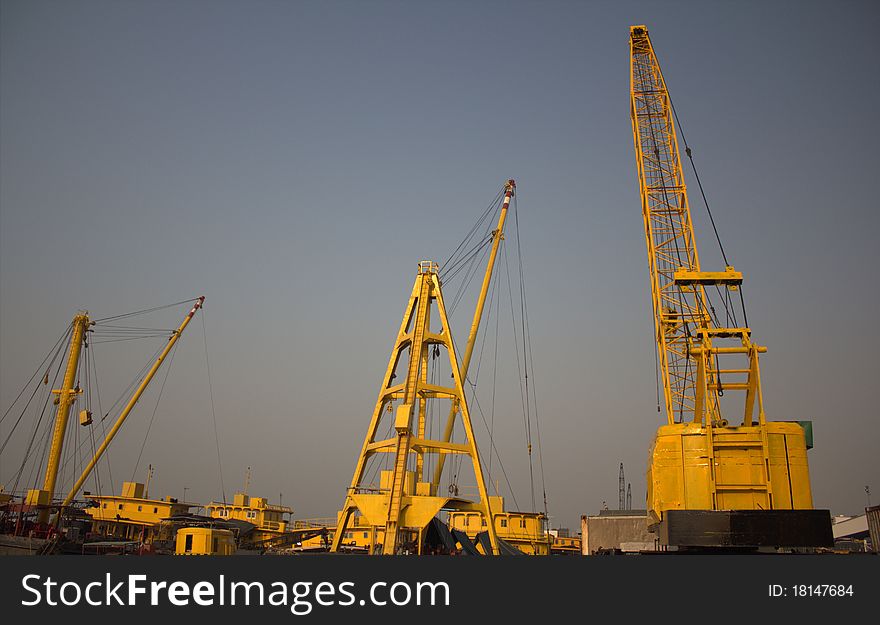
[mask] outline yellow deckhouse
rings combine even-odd
[[[279,505],[269,504],[267,498],[261,497],[252,497],[244,493],[235,493],[232,503],[211,502],[205,506],[209,516],[226,521],[231,520],[245,521],[255,526],[255,530],[247,536],[247,542],[257,543],[279,537],[288,531],[288,522],[283,515],[290,515],[294,512],[290,507]]]
[[[172,516],[185,514],[198,505],[181,502],[174,498],[150,499],[145,496],[145,487],[143,483],[133,482],[123,482],[122,495],[89,495],[90,499],[95,502],[94,506],[86,509],[87,514],[92,517],[92,531],[99,535],[118,539],[139,540],[145,543],[150,543],[160,540],[173,540],[171,525],[161,523]]]
[[[545,526],[546,517],[542,513],[503,511],[503,499],[499,497],[491,497],[493,504],[493,508],[500,511],[494,513],[495,530],[498,537],[528,555],[550,555],[550,542]],[[487,530],[485,519],[479,513],[454,511],[449,513],[449,519],[448,523],[450,530],[460,530],[467,534],[471,541],[475,539],[478,533]]]

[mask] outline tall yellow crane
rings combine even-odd
[[[491,234],[491,248],[463,359],[459,363],[450,328],[437,265],[429,260],[421,262],[382,384],[373,414],[337,524],[331,549],[338,552],[354,522],[363,522],[359,529],[367,528],[374,551],[389,555],[400,553],[402,542],[413,543],[420,554],[426,527],[440,511],[479,512],[487,532],[492,554],[500,554],[494,520],[501,507],[500,498],[488,495],[464,389],[466,379],[510,203],[515,191],[515,181],[507,180],[497,225]],[[445,494],[438,491],[447,454],[470,458],[480,498],[476,501],[465,500],[454,489]],[[425,429],[428,399],[449,399],[450,409],[442,437],[431,439]],[[449,387],[428,383],[429,359],[440,357],[441,347],[447,353],[453,383]],[[365,484],[367,461],[377,453],[393,454],[392,469],[381,472],[379,490]],[[380,440],[382,419],[393,415],[394,437]],[[465,431],[466,443],[450,442],[457,415]],[[424,461],[427,454],[434,454],[437,460],[432,479],[425,475]],[[441,326],[435,332],[431,327],[432,307]],[[396,383],[397,373],[405,368],[406,377]]]
[[[631,115],[649,267],[659,374],[662,381],[666,423],[658,429],[650,450],[647,477],[647,506],[650,522],[666,544],[714,544],[711,533],[725,544],[796,546],[825,544],[830,536],[829,518],[813,508],[807,457],[808,422],[770,421],[765,416],[758,356],[767,350],[753,341],[743,310],[738,324],[735,311],[719,318],[710,298],[715,294],[725,307],[734,308],[731,294],[739,291],[744,277],[729,264],[723,271],[703,271],[700,265],[671,100],[645,25],[630,27]],[[742,512],[747,529],[736,537],[716,529],[737,523],[731,511],[773,511],[772,517]],[[725,415],[731,408],[726,392],[744,391],[744,405],[737,411],[742,423],[733,426]],[[702,521],[708,531],[693,533]],[[724,512],[720,515],[704,514],[709,511]]]
[[[177,329],[171,333],[165,346],[133,394],[113,425],[107,433],[104,440],[94,454],[92,458],[82,472],[61,505],[62,509],[70,505],[108,447],[128,416],[135,407],[141,396],[196,313],[203,305],[205,297],[201,295],[196,301]]]
[[[94,323],[85,312],[80,312],[73,318],[67,365],[61,388],[52,391],[57,397],[55,401],[57,405],[55,420],[42,489],[30,489],[26,496],[26,504],[38,508],[37,523],[47,524],[53,502],[70,411],[77,398],[83,392],[76,381],[82,349],[87,346],[87,332]],[[198,297],[193,306],[178,328],[172,332],[165,346],[133,394],[88,464],[60,506],[61,510],[70,505],[106,450],[160,367],[195,314],[202,307],[205,297]],[[85,409],[80,416],[80,424],[85,425],[91,424],[91,416]],[[55,520],[61,522],[60,513]]]

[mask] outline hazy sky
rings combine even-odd
[[[877,193],[880,92],[876,2],[16,2],[3,0],[0,26],[0,407],[4,411],[78,309],[103,317],[202,295],[227,495],[243,483],[246,466],[252,467],[251,493],[283,498],[302,517],[331,516],[340,508],[420,258],[445,259],[508,177],[516,178],[549,507],[555,525],[578,527],[579,515],[616,505],[618,464],[624,461],[637,507],[644,500],[647,448],[657,426],[650,293],[629,114],[629,25],[647,24],[732,263],[745,274],[749,318],[757,341],[770,347],[761,367],[768,418],[813,420],[816,442],[809,455],[815,506],[855,514],[865,505],[867,484],[880,502],[880,418],[875,390],[880,378]],[[156,465],[153,493],[206,501],[220,494],[201,322],[198,318],[181,342],[141,462]],[[521,504],[530,498],[519,396],[502,398],[496,417],[499,447]],[[157,398],[159,378],[111,449],[114,479],[129,478]],[[115,399],[156,345],[95,352],[106,372],[100,392]],[[692,192],[698,242],[705,269],[722,268],[703,209]],[[21,456],[7,451],[0,464],[1,482]],[[455,315],[456,334],[467,331],[468,315]],[[161,322],[171,328],[185,311],[176,309]]]

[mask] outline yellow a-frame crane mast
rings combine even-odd
[[[463,384],[466,379],[508,211],[516,186],[511,179],[505,185],[497,226],[492,232],[488,262],[463,358],[459,361],[450,328],[438,266],[429,260],[421,262],[386,371],[372,417],[342,509],[339,514],[331,551],[338,552],[343,547],[345,534],[356,522],[371,535],[371,552],[392,555],[400,553],[402,543],[415,544],[417,553],[421,553],[426,527],[440,511],[479,512],[488,535],[487,554],[498,555],[500,551],[494,520],[501,507],[500,497],[489,497]],[[469,458],[473,468],[479,499],[472,501],[459,497],[456,490],[441,494],[439,487],[447,454]],[[450,400],[450,409],[442,437],[432,438],[426,432],[427,402],[430,398]],[[381,471],[379,490],[365,484],[368,459],[378,453],[392,454],[391,470]],[[428,367],[431,359],[440,357],[442,350],[447,354],[452,386],[428,383]],[[393,417],[393,438],[380,439],[381,425],[385,416]],[[456,418],[459,414],[466,441],[462,443],[451,442]],[[425,458],[430,454],[437,459],[432,480],[425,473]],[[431,329],[431,308],[435,309],[441,328]],[[396,383],[397,372],[406,370],[406,378]]]
[[[767,546],[794,547],[827,545],[831,535],[827,511],[813,510],[807,456],[806,422],[767,421],[764,409],[758,357],[767,349],[754,343],[743,311],[742,324],[737,324],[735,315],[718,320],[706,292],[709,287],[729,303],[744,277],[730,265],[723,271],[705,272],[700,266],[671,101],[645,25],[630,27],[631,115],[650,276],[657,353],[667,423],[659,428],[650,450],[647,474],[647,506],[649,517],[663,544],[685,546]],[[745,392],[741,424],[733,425],[724,417],[721,398],[728,390]]]

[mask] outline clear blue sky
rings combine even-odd
[[[624,461],[636,504],[643,500],[647,446],[661,418],[656,412],[650,296],[629,116],[628,26],[648,25],[731,260],[745,275],[750,319],[757,341],[770,347],[761,364],[769,418],[814,420],[816,442],[810,458],[815,504],[843,514],[860,511],[868,483],[880,494],[878,379],[878,210],[876,188],[880,93],[876,2],[19,2],[3,0],[0,16],[0,408],[5,409],[78,308],[103,317],[203,294],[227,492],[242,485],[245,466],[253,469],[251,493],[283,498],[301,516],[330,516],[341,506],[418,260],[446,257],[507,178],[516,177],[550,509],[554,525],[577,527],[579,516],[616,503],[618,462]],[[205,501],[220,495],[200,327],[183,338],[142,461],[156,464],[156,492]],[[156,397],[150,394],[112,451],[114,471],[128,478]],[[521,418],[512,410],[502,453],[523,502],[528,487]],[[704,267],[721,267],[703,211],[694,209]],[[108,372],[107,395],[120,393],[131,374]]]

